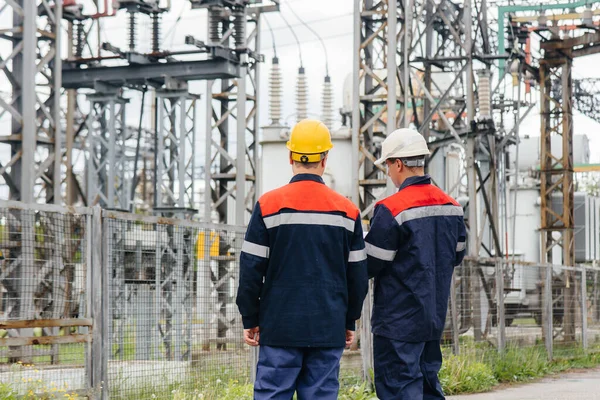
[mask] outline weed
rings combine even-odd
[[[490,366],[477,358],[465,356],[458,356],[450,355],[445,359],[439,374],[440,381],[445,393],[449,395],[461,393],[471,393],[487,391],[494,387],[498,382]]]

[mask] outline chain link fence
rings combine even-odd
[[[104,212],[103,233],[106,241],[105,256],[109,273],[109,340],[108,379],[111,398],[123,398],[158,397],[182,387],[200,387],[221,380],[235,379],[242,382],[250,380],[251,349],[243,343],[242,326],[235,302],[237,290],[240,251],[245,229],[228,226],[216,226],[152,217],[144,217],[120,213]]]
[[[257,351],[243,344],[241,320],[235,302],[238,281],[239,255],[245,231],[244,227],[225,226],[107,211],[96,207],[78,209],[0,201],[0,381],[19,394],[64,392],[97,398],[133,399],[174,398],[173,391],[194,392],[226,382],[250,383],[253,377]],[[446,326],[442,340],[447,352],[461,353],[479,344],[500,350],[537,347],[551,357],[561,357],[577,351],[600,351],[600,269],[594,265],[567,267],[535,264],[516,259],[467,259],[454,273]],[[343,354],[341,381],[369,378],[372,361],[370,318],[372,295],[366,298],[356,343]]]
[[[38,206],[30,207],[17,203],[5,203],[0,210],[0,382],[8,382],[16,393],[35,395],[66,393],[84,393],[89,384],[86,375],[86,355],[90,350],[91,337],[89,328],[91,327],[88,279],[89,273],[89,229],[91,213],[89,209],[72,209],[68,212],[58,211],[52,207]]]

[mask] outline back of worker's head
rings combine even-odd
[[[396,186],[399,187],[405,179],[411,176],[424,175],[425,157],[430,154],[425,138],[418,132],[412,129],[397,129],[388,135],[382,144],[382,151],[381,156],[374,164],[379,165],[386,164],[388,169],[388,174]]]
[[[323,123],[317,120],[306,119],[297,123],[291,131],[287,147],[290,151],[290,162],[295,173],[309,172],[322,175],[326,164],[328,151],[333,147],[329,130]]]

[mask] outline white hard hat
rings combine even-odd
[[[382,144],[382,156],[375,163],[375,165],[382,165],[387,159],[394,158],[406,158],[420,156],[425,156],[430,154],[425,138],[418,132],[416,130],[403,128],[405,129],[398,129],[389,134]]]

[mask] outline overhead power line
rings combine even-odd
[[[301,18],[298,15],[289,4],[287,6],[289,9],[294,15],[301,23],[303,25],[311,32],[315,35],[320,42],[322,46],[324,52],[325,60],[326,76],[329,76],[328,63],[328,58],[327,49],[324,42],[319,34],[312,28]]]

